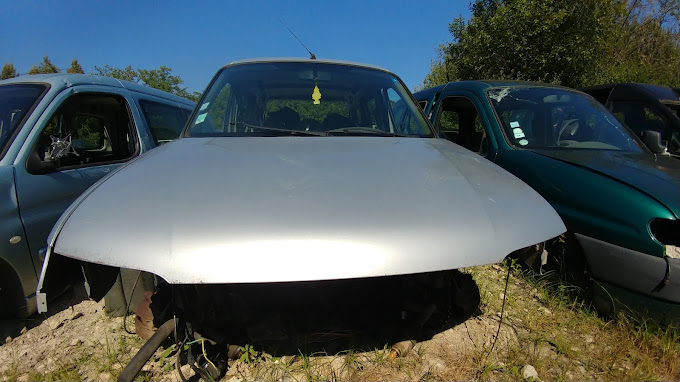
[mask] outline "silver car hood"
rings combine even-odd
[[[364,137],[183,138],[149,152],[91,188],[66,211],[53,230],[49,238],[54,253],[89,262],[149,271],[172,283],[252,283],[354,278],[437,271],[499,262],[510,252],[554,237],[566,231],[562,221],[550,205],[531,188],[506,171],[483,158],[443,139]]]

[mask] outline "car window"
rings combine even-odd
[[[667,137],[664,130],[665,123],[665,119],[659,112],[645,104],[636,102],[621,102],[617,101],[612,103],[612,113],[629,127],[635,133],[640,136],[644,130],[652,130],[660,132],[665,140]]]
[[[401,81],[389,73],[378,70],[348,65],[328,64],[313,62],[269,63],[230,66],[222,70],[209,89],[187,131],[187,136],[268,136],[293,135],[398,135],[424,137],[432,137],[432,131]]]
[[[47,87],[46,85],[34,84],[12,84],[8,85],[0,86],[0,159],[4,155],[5,149],[14,133],[28,116],[30,110],[37,104]]]
[[[582,93],[561,88],[523,86],[509,87],[490,88],[487,92],[487,96],[505,133],[506,138],[511,145],[519,147],[536,148],[584,149],[616,150],[640,152],[643,146],[639,139],[598,102]]]
[[[130,118],[126,101],[121,97],[113,95],[93,94],[77,94],[70,97],[60,105],[56,112],[51,116],[41,132],[38,141],[32,151],[32,160],[38,160],[42,162],[52,162],[57,169],[89,166],[95,164],[117,162],[126,160],[137,154],[137,140],[133,125]]]
[[[487,147],[485,131],[478,112],[473,102],[467,98],[458,96],[444,98],[441,102],[440,113],[437,124],[446,138],[472,151],[480,153],[483,151],[482,147]]]
[[[170,105],[148,100],[140,100],[139,103],[148,126],[156,146],[163,144],[178,138],[188,119],[190,112],[177,106]]]

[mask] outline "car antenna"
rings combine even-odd
[[[292,34],[303,47],[307,50],[310,55],[310,59],[314,60],[317,58],[296,35],[292,32],[280,18],[277,18],[280,23]]]

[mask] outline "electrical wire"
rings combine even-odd
[[[508,265],[508,271],[506,277],[505,283],[504,294],[502,303],[500,316],[497,331],[493,342],[487,354],[486,359],[490,356],[494,348],[498,338],[502,324],[502,321],[504,313],[504,308],[507,297],[507,293],[510,275],[511,269],[511,265]]]
[[[141,276],[141,271],[138,271],[138,275],[132,288],[129,299],[125,299],[125,295],[124,290],[122,276],[121,277],[121,288],[123,292],[123,296],[126,302],[125,313],[124,311],[123,318],[123,322],[124,330],[129,334],[136,334],[136,332],[132,332],[127,329],[127,318],[131,301],[137,284]]]
[[[204,343],[205,345],[205,339],[203,338],[201,338],[201,343],[203,355],[207,362],[211,365],[212,365],[215,370],[218,370],[214,363],[208,359],[205,349]]]

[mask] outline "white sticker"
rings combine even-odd
[[[206,109],[210,103],[208,102],[207,102],[203,104],[202,105],[199,110],[200,111],[202,111]]]
[[[514,128],[513,131],[514,137],[517,139],[523,138],[526,136],[520,128]]]
[[[529,142],[525,139],[523,139],[519,141],[519,144],[523,146],[526,146],[528,143]]]
[[[511,123],[510,121],[510,127],[513,128],[517,128],[521,125],[518,124],[520,123],[516,121],[512,121]]]
[[[198,115],[198,116],[195,123],[196,124],[202,123],[205,119],[207,115],[207,113],[205,113]]]

